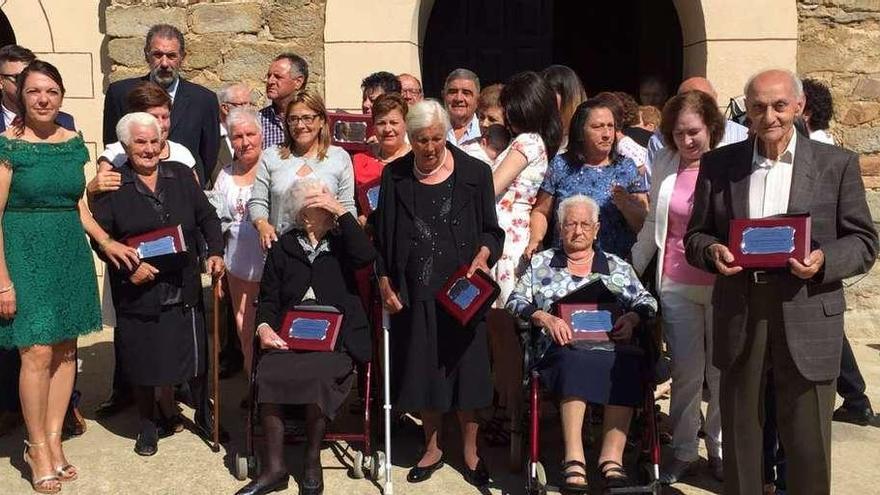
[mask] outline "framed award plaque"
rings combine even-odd
[[[148,259],[166,255],[182,253],[187,251],[185,239],[180,225],[176,225],[158,229],[134,236],[129,237],[124,241],[126,245],[135,249],[141,259]]]
[[[377,177],[377,178],[364,184],[357,189],[357,200],[360,213],[367,216],[377,208],[378,204],[379,195],[381,187],[381,177]]]
[[[374,135],[374,129],[371,115],[353,114],[342,112],[335,112],[327,114],[331,137],[331,143],[344,149],[350,153],[369,151],[369,146],[367,140]]]
[[[455,272],[446,282],[437,295],[437,302],[463,326],[467,326],[488,310],[492,303],[499,295],[501,289],[483,270],[477,270],[471,278],[466,277],[469,266],[465,264]]]
[[[748,268],[766,269],[787,267],[789,257],[802,260],[809,254],[811,242],[811,217],[807,214],[796,214],[754,219],[734,219],[730,221],[729,248],[734,257],[733,265]]]
[[[342,313],[332,306],[298,306],[285,314],[278,335],[287,343],[289,350],[328,352],[333,351],[338,337],[342,322]]]
[[[609,334],[613,328],[615,322],[622,313],[620,306],[613,303],[562,303],[555,306],[559,316],[571,327],[574,341],[606,342],[610,340]]]

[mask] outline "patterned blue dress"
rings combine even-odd
[[[644,361],[640,356],[616,351],[612,342],[592,345],[560,346],[542,332],[535,359],[544,387],[558,397],[577,397],[587,402],[626,406],[637,406],[643,398],[643,383],[641,377]],[[618,256],[595,250],[591,273],[585,277],[574,276],[568,271],[566,255],[562,249],[549,249],[534,255],[526,271],[519,279],[516,287],[507,302],[507,309],[516,316],[526,321],[538,310],[549,312],[554,302],[575,291],[595,283],[600,290],[608,293],[626,310],[638,313],[644,320],[653,316],[657,309],[657,301],[642,285],[632,267]]]
[[[597,248],[625,259],[629,259],[631,249],[636,240],[637,233],[631,230],[621,212],[610,199],[613,185],[619,185],[631,193],[647,193],[648,189],[634,162],[628,158],[619,156],[607,166],[593,166],[586,164],[572,153],[564,153],[556,156],[550,163],[542,185],[541,190],[555,197],[556,206],[562,200],[575,195],[586,195],[596,201],[600,208],[599,214],[601,225],[597,240]],[[555,248],[560,246],[560,241],[555,228],[552,229]],[[551,221],[550,225],[555,225],[555,219]]]

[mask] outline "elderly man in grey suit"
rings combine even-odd
[[[685,239],[687,260],[693,265],[719,274],[713,294],[714,326],[714,361],[721,370],[721,410],[724,445],[724,479],[726,495],[762,493],[762,412],[766,373],[772,368],[780,437],[788,455],[788,489],[794,494],[830,494],[831,448],[831,420],[841,352],[845,304],[841,280],[870,270],[878,251],[878,240],[868,208],[856,154],[797,136],[792,121],[803,111],[804,99],[800,80],[790,71],[772,70],[756,74],[745,87],[747,109],[755,137],[704,154],[694,198],[693,213]],[[803,260],[790,258],[786,270],[746,270],[736,265],[727,245],[730,218],[753,218],[807,212],[812,218],[812,250]]]

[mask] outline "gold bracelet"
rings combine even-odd
[[[6,287],[2,288],[0,288],[0,294],[2,294],[8,292],[9,292],[14,289],[14,284],[12,283],[10,283],[10,285]]]

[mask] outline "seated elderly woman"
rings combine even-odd
[[[134,449],[138,455],[149,456],[156,453],[159,433],[174,427],[175,410],[171,386],[189,381],[195,397],[206,397],[206,333],[201,300],[200,264],[195,249],[153,257],[140,253],[142,262],[133,270],[107,264],[117,321],[115,348],[125,376],[133,387],[142,425]],[[198,246],[200,236],[207,246],[208,266],[213,276],[218,277],[224,272],[222,232],[219,219],[191,171],[183,164],[161,161],[162,131],[155,117],[147,113],[138,112],[125,115],[117,125],[117,134],[127,154],[126,166],[120,168],[121,186],[115,191],[97,195],[89,203],[96,221],[116,240],[155,232],[162,228],[179,227],[187,246]],[[208,431],[211,417],[205,400],[197,404],[196,424]],[[161,430],[154,415],[155,387],[160,389],[159,411]],[[100,252],[100,246],[93,242],[96,251]]]
[[[354,379],[353,362],[366,362],[371,356],[371,345],[366,316],[356,292],[353,272],[371,262],[378,256],[354,215],[329,193],[327,185],[316,178],[305,178],[293,183],[284,205],[294,228],[281,236],[269,251],[261,283],[256,322],[262,355],[256,362],[257,401],[266,442],[267,455],[260,476],[237,492],[238,495],[253,495],[282,490],[289,484],[283,457],[284,427],[281,406],[285,404],[306,405],[306,442],[305,471],[298,493],[315,495],[323,492],[323,484],[320,460],[320,448],[326,424],[333,418],[347,396]],[[303,352],[290,350],[278,333],[286,312],[296,306],[313,304],[335,307],[345,315],[335,349],[331,352]]]
[[[644,289],[631,266],[615,255],[605,253],[593,246],[599,228],[598,205],[590,197],[575,195],[561,201],[557,214],[563,247],[535,253],[507,303],[507,308],[518,317],[542,328],[544,354],[537,362],[543,385],[559,399],[565,447],[563,473],[566,491],[586,491],[586,469],[581,432],[587,402],[604,404],[603,439],[598,464],[607,487],[625,486],[628,482],[622,463],[628,427],[633,409],[642,401],[643,393],[640,377],[640,357],[630,353],[614,352],[615,346],[629,342],[637,326],[655,313],[657,306],[655,299]],[[614,323],[609,342],[590,343],[575,340],[569,323],[549,312],[554,301],[594,283],[596,297],[605,294],[626,311]]]

